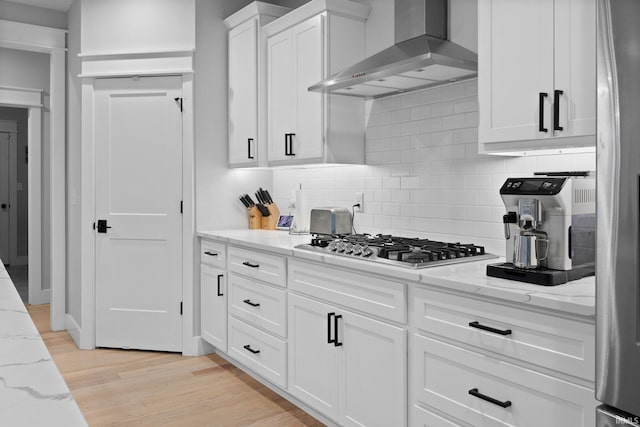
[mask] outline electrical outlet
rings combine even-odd
[[[359,212],[363,212],[364,210],[364,193],[362,192],[356,192],[354,195],[354,205],[358,205],[359,203],[359,207],[357,206],[354,207],[354,211]]]

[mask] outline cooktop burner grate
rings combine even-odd
[[[411,268],[421,268],[446,264],[497,258],[496,255],[486,253],[483,246],[467,243],[453,242],[444,242],[419,238],[410,238],[387,235],[354,234],[346,235],[320,235],[313,235],[310,243],[297,245],[296,248],[329,254],[352,257],[376,262],[385,263]]]

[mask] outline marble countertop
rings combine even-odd
[[[54,362],[17,292],[13,283],[1,261],[0,262],[0,424],[14,426],[42,426],[49,425],[86,426],[87,424],[79,408]]]
[[[255,249],[267,251],[347,268],[362,270],[370,273],[383,275],[420,284],[431,285],[490,297],[586,317],[595,317],[595,276],[588,277],[557,286],[543,286],[504,279],[490,277],[486,275],[486,264],[504,261],[499,259],[486,260],[419,269],[410,269],[373,263],[368,261],[296,249],[296,245],[309,242],[311,235],[289,235],[286,231],[254,230],[209,230],[197,232],[198,236]]]

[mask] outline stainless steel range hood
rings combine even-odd
[[[312,91],[370,98],[376,98],[465,79],[477,76],[477,54],[465,48],[447,40],[448,26],[448,0],[395,0],[395,44],[312,86],[307,90]]]

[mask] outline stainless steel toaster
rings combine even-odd
[[[330,207],[324,208],[315,208],[311,210],[310,221],[310,232],[313,234],[351,234],[351,216],[349,210],[346,208]]]

